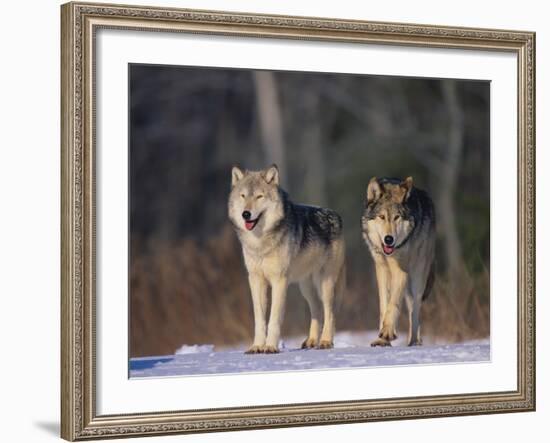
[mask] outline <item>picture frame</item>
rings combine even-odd
[[[262,15],[256,14],[72,2],[61,6],[61,79],[62,83],[61,112],[61,203],[62,275],[61,316],[61,437],[71,441],[99,438],[204,432],[296,426],[529,411],[535,410],[535,34],[531,32],[450,27],[446,26],[369,22],[335,19]],[[96,217],[98,209],[96,190],[102,171],[97,170],[96,96],[98,81],[95,61],[97,53],[97,32],[102,29],[130,32],[171,33],[212,36],[321,42],[435,50],[468,50],[513,54],[517,60],[517,202],[517,388],[510,390],[421,396],[261,405],[197,408],[175,411],[171,409],[137,413],[131,410],[110,414],[98,414],[97,337],[97,255],[98,241]]]

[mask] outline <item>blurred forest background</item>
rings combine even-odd
[[[452,342],[489,336],[490,172],[490,86],[488,82],[319,73],[285,72],[142,65],[130,65],[130,356],[172,354],[181,344],[212,344],[219,346],[250,342],[253,332],[252,304],[241,249],[227,218],[227,203],[232,165],[257,170],[275,162],[279,167],[283,185],[295,202],[331,207],[343,216],[347,251],[348,290],[337,318],[337,330],[361,331],[378,327],[378,299],[373,263],[361,235],[360,220],[367,183],[372,176],[413,177],[415,185],[428,191],[435,202],[438,227],[437,276],[434,290],[422,308],[423,334]],[[290,290],[282,335],[305,335],[309,323],[308,307],[296,288]],[[400,323],[402,332],[408,329],[404,311]]]

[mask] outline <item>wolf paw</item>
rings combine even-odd
[[[371,346],[374,347],[380,346],[383,347],[389,346],[390,347],[392,346],[390,341],[380,338],[378,338],[371,342]]]
[[[263,352],[267,354],[273,354],[278,353],[280,352],[277,346],[267,345],[263,347]]]
[[[316,347],[317,345],[317,340],[313,338],[308,338],[302,343],[301,348],[304,349],[311,349]]]
[[[249,348],[249,349],[245,351],[245,354],[256,354],[263,353],[264,351],[263,346],[254,345]]]
[[[388,341],[392,341],[396,339],[397,338],[397,334],[395,332],[394,328],[386,327],[388,326],[383,326],[379,334],[379,338],[384,339]]]
[[[421,346],[422,344],[422,340],[420,339],[409,340],[408,346]]]
[[[332,349],[334,346],[333,342],[328,340],[321,340],[319,345],[319,349]]]

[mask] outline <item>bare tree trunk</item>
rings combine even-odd
[[[438,222],[442,228],[448,272],[452,276],[456,276],[462,269],[462,255],[456,220],[455,198],[464,140],[463,116],[461,106],[458,100],[456,80],[445,80],[442,84],[443,97],[447,109],[449,126],[448,127],[447,154],[445,160],[441,165],[440,184],[437,210]]]
[[[256,93],[256,98],[260,123],[260,128],[262,143],[267,165],[274,163],[277,164],[282,173],[280,177],[282,183],[284,186],[286,173],[286,166],[284,146],[282,118],[279,100],[279,93],[273,72],[263,71],[253,71],[253,77]]]
[[[305,92],[302,104],[303,110],[303,114],[302,118],[304,122],[302,127],[301,142],[301,150],[304,154],[305,169],[304,182],[304,191],[305,197],[309,203],[321,206],[327,206],[326,184],[325,161],[322,142],[323,138],[322,133],[321,113],[319,111],[320,102],[319,97],[315,90],[310,90]]]

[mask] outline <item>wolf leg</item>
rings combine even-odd
[[[310,277],[299,282],[300,291],[308,303],[311,317],[311,321],[310,325],[309,334],[305,341],[302,344],[302,349],[315,348],[318,344],[322,311],[319,298],[316,293],[316,290]]]
[[[403,298],[407,283],[408,274],[401,269],[396,262],[390,264],[390,297],[387,305],[379,335],[380,338],[389,341],[391,341],[397,338],[396,330],[397,322]]]
[[[409,318],[409,323],[408,346],[422,345],[420,333],[420,318],[421,302],[420,300],[422,295],[407,293],[405,298],[408,310]]]
[[[383,326],[383,321],[386,311],[389,299],[389,291],[390,277],[389,270],[384,258],[375,259],[376,274],[379,298],[379,331],[381,331]],[[372,342],[371,341],[371,346],[392,346],[390,341],[379,337]]]
[[[335,283],[335,278],[331,275],[327,276],[324,276],[320,282],[320,292],[324,315],[323,326],[319,346],[320,349],[328,349],[333,348],[334,344],[333,342],[335,329],[334,302],[335,294],[334,295]]]
[[[279,351],[278,345],[280,337],[281,328],[283,321],[286,299],[288,282],[286,278],[280,278],[270,283],[272,284],[272,297],[271,310],[268,327],[266,343],[263,349],[264,353],[278,353]]]
[[[416,272],[412,274],[411,278],[410,293],[407,297],[407,304],[409,312],[409,335],[408,346],[422,345],[420,330],[420,322],[422,298],[426,288],[426,284],[430,270],[429,268],[420,272]]]
[[[253,345],[245,352],[250,354],[261,353],[265,345],[266,337],[266,320],[267,298],[267,281],[262,275],[252,274],[249,277],[249,282],[252,296],[255,327],[254,340]]]

